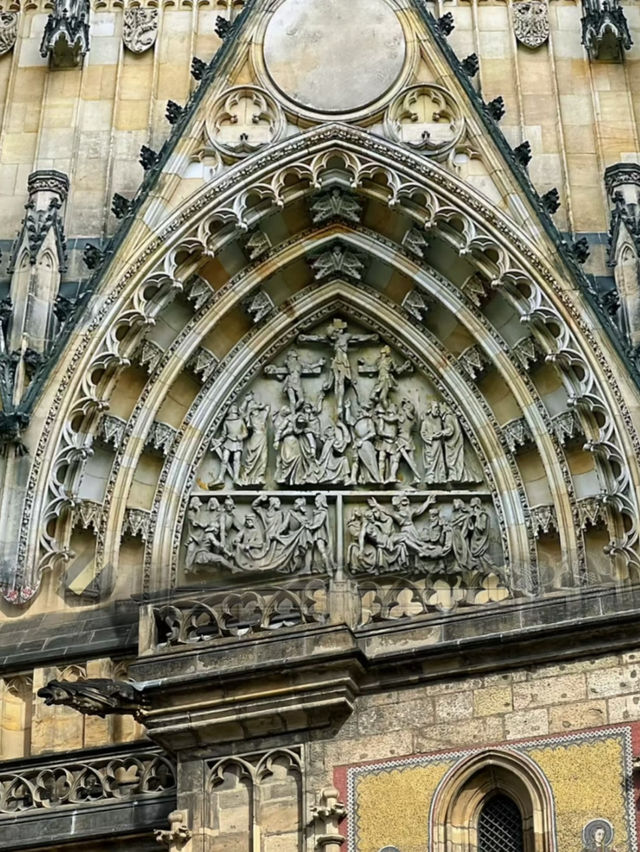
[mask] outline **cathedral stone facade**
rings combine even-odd
[[[265,852],[638,852],[640,740],[640,7],[637,0],[162,0],[0,0],[0,846],[5,850]]]

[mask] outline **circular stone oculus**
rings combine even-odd
[[[385,0],[285,0],[272,17],[267,27],[264,40],[264,60],[270,77],[283,94],[306,109],[319,112],[346,113],[361,109],[381,98],[397,80],[404,66],[406,50],[404,32],[397,16]]]

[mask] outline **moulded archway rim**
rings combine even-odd
[[[220,219],[248,228],[246,201],[252,190],[282,206],[283,176],[288,170],[307,175],[320,189],[322,170],[333,155],[346,158],[345,171],[352,176],[352,183],[357,186],[367,174],[383,171],[391,177],[389,205],[394,206],[418,191],[475,224],[489,236],[538,289],[540,300],[548,299],[556,321],[564,327],[563,333],[572,345],[571,357],[579,357],[589,370],[590,385],[610,415],[612,434],[626,460],[635,457],[640,446],[610,364],[593,332],[594,313],[578,294],[570,295],[556,284],[557,271],[543,252],[512,220],[476,192],[436,163],[418,157],[396,145],[344,125],[334,124],[311,130],[257,154],[234,167],[211,184],[200,188],[165,219],[165,223],[135,251],[131,243],[149,228],[133,228],[114,261],[107,280],[116,282],[107,293],[103,285],[95,296],[82,332],[67,349],[56,377],[63,376],[54,394],[54,382],[49,380],[49,412],[40,442],[35,453],[25,507],[25,525],[19,553],[23,567],[35,556],[42,525],[50,518],[43,494],[53,506],[47,483],[54,481],[58,455],[67,451],[77,437],[69,434],[69,417],[88,393],[83,379],[97,360],[108,358],[115,372],[140,338],[117,340],[116,330],[124,315],[138,334],[146,318],[144,300],[137,294],[153,274],[174,282],[175,253],[185,241],[202,245],[202,239],[190,237],[196,223]],[[44,442],[57,447],[56,456],[44,463]],[[625,486],[625,496],[635,519],[638,515],[634,496]],[[630,465],[625,475],[638,482],[638,471]],[[51,559],[60,558],[60,553],[53,546]],[[31,577],[35,589],[39,578]]]

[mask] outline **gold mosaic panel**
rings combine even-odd
[[[564,737],[525,742],[511,746],[509,750],[523,752],[537,764],[548,780],[553,794],[555,809],[557,844],[559,850],[580,849],[583,826],[592,819],[602,816],[611,822],[615,830],[615,845],[617,849],[636,850],[635,815],[631,782],[630,728],[624,727]],[[469,750],[387,761],[367,766],[351,766],[347,771],[349,810],[353,817],[349,826],[349,852],[376,852],[388,845],[397,847],[400,852],[427,852],[429,845],[428,827],[430,805],[438,785],[454,765],[480,750]]]

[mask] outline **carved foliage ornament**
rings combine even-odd
[[[526,2],[514,3],[512,7],[514,30],[517,40],[528,48],[537,48],[546,42],[549,36],[549,20],[547,3],[542,0],[526,0]]]
[[[285,125],[283,113],[276,103],[266,92],[254,87],[245,86],[236,88],[226,92],[215,104],[207,121],[207,131],[211,142],[223,153],[233,157],[245,157],[261,148],[278,140],[282,135]]]
[[[386,116],[385,123],[388,135],[394,140],[430,155],[436,155],[445,153],[460,140],[464,129],[464,120],[453,98],[442,88],[431,85],[418,85],[404,91],[392,102]]]
[[[128,49],[135,53],[143,53],[152,47],[156,40],[158,24],[158,9],[136,7],[125,10],[123,28],[123,42]]]
[[[2,12],[0,15],[0,56],[10,51],[13,47],[16,41],[17,36],[18,14],[13,12]]]

